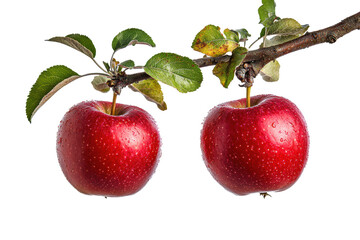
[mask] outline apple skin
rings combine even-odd
[[[57,153],[59,162],[62,170],[67,179],[76,189],[82,193],[91,195],[114,196],[124,196],[133,194],[139,191],[148,181],[156,169],[161,153],[160,147],[161,141],[157,126],[152,117],[144,110],[138,107],[119,104],[116,104],[116,112],[115,116],[109,115],[112,103],[100,101],[86,101],[73,106],[65,115],[59,126],[57,137]]]
[[[201,133],[201,147],[205,164],[212,175],[224,188],[236,194],[241,195],[258,192],[263,193],[271,191],[283,191],[292,186],[299,178],[307,162],[309,147],[309,137],[305,120],[298,108],[290,101],[282,97],[271,95],[258,95],[251,98],[251,107],[246,109],[246,98],[221,104],[213,108],[205,119]]]

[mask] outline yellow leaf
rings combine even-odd
[[[240,45],[238,43],[232,40],[226,39],[220,31],[219,27],[212,25],[208,25],[197,34],[192,44],[192,48],[196,51],[198,51],[212,57],[220,56],[232,51]]]

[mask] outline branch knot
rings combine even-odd
[[[336,35],[333,33],[329,33],[327,36],[327,41],[332,44],[333,43],[335,43],[337,39]]]

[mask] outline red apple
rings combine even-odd
[[[69,182],[79,191],[86,194],[109,196],[123,196],[133,194],[139,191],[148,181],[154,172],[161,154],[160,149],[160,136],[156,125],[152,117],[145,111],[137,107],[119,104],[116,105],[116,113],[114,116],[110,115],[111,103],[99,101],[90,101],[86,102],[82,102],[72,107],[65,115],[60,124],[57,137],[57,152],[60,165],[64,174]]]
[[[290,101],[284,98],[272,95],[259,95],[251,98],[251,107],[246,108],[246,98],[221,104],[212,109],[205,119],[201,135],[201,147],[205,163],[212,176],[226,189],[236,194],[241,195],[257,192],[282,191],[292,186],[300,176],[307,162],[309,145],[309,137],[305,120],[297,107]]]

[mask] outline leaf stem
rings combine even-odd
[[[262,48],[266,48],[266,38],[268,34],[268,28],[266,27],[265,29],[265,33],[263,37],[263,44]]]
[[[84,77],[94,75],[98,75],[105,76],[110,78],[111,76],[109,74],[105,73],[89,73],[87,74],[82,75],[79,77]]]
[[[113,98],[111,110],[111,115],[115,115],[116,104],[117,94],[114,90],[113,94]]]
[[[246,102],[247,102],[246,106],[247,108],[251,107],[250,95],[251,87],[246,87]]]
[[[262,38],[260,37],[256,39],[249,47],[249,49],[259,40]]]
[[[92,59],[93,61],[103,72],[107,73],[107,71],[100,66],[93,57]]]

